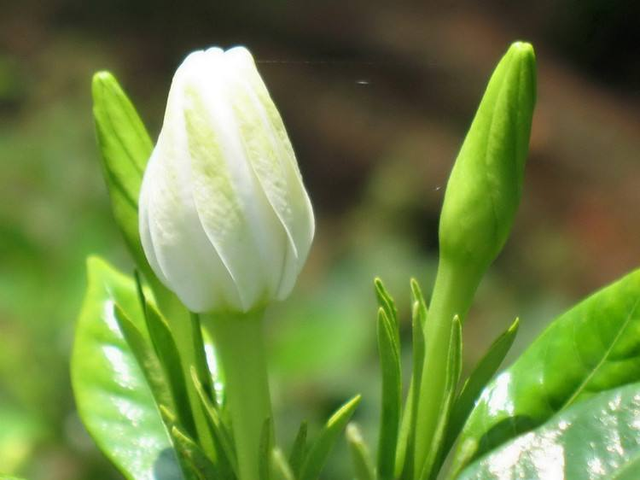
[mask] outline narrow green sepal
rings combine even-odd
[[[492,344],[464,383],[455,401],[452,411],[444,447],[444,454],[446,455],[454,443],[474,405],[484,388],[494,376],[511,347],[518,331],[520,319],[516,318],[506,331],[501,334]]]
[[[199,398],[213,441],[219,460],[222,463],[221,470],[231,470],[237,477],[239,471],[237,458],[232,433],[227,427],[223,421],[219,411],[205,392],[199,380],[195,367],[191,367],[191,372],[192,380]]]
[[[393,327],[392,329],[394,336],[394,343],[400,345],[399,332],[399,325],[397,308],[393,299],[384,286],[382,280],[379,278],[375,278],[374,283],[376,295],[379,307],[383,308]]]
[[[147,301],[139,273],[136,269],[134,276],[141,307],[143,312],[148,333],[156,355],[163,369],[172,397],[174,407],[179,418],[179,423],[191,437],[197,438],[197,433],[189,401],[187,389],[180,356],[174,337],[167,322],[154,305]]]
[[[271,455],[274,445],[274,431],[273,420],[270,418],[266,418],[263,424],[260,441],[259,474],[259,480],[270,480],[271,472]]]
[[[299,480],[317,480],[327,459],[327,458],[340,434],[353,414],[361,399],[361,395],[357,395],[342,406],[331,416],[313,444],[305,458],[299,478]]]
[[[382,375],[382,405],[380,419],[380,427],[377,456],[377,470],[380,480],[392,480],[394,475],[399,426],[401,413],[402,389],[399,345],[394,334],[394,325],[382,306],[378,313],[377,331],[378,335],[378,345],[380,357],[380,364]]]
[[[271,452],[270,459],[270,464],[271,480],[295,480],[295,477],[288,462],[287,461],[282,451],[278,448],[273,448]]]
[[[140,368],[145,376],[157,404],[167,405],[170,409],[175,409],[173,398],[170,392],[169,386],[159,361],[155,353],[142,332],[136,326],[120,307],[116,304],[114,307],[114,316],[126,341],[134,355]]]
[[[418,403],[425,351],[425,328],[428,310],[421,289],[417,280],[412,278],[410,282],[412,294],[412,375],[402,419],[398,441],[394,478],[413,480],[415,431],[417,411],[415,407]]]
[[[376,480],[373,464],[366,444],[359,429],[355,424],[351,423],[346,426],[346,437],[350,452],[355,478],[357,480]]]
[[[191,478],[199,480],[209,480],[213,479],[228,480],[233,480],[233,478],[225,475],[219,471],[211,460],[194,440],[175,425],[170,432],[177,452],[183,464],[187,466],[188,470],[187,475]]]
[[[307,421],[303,421],[300,426],[289,455],[289,464],[295,477],[298,478],[300,473],[305,456],[307,452],[307,445],[308,425]]]

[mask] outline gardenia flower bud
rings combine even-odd
[[[144,175],[139,202],[139,222],[141,241],[149,263],[160,280],[193,312],[231,311],[244,312],[263,306],[270,301],[288,296],[306,259],[314,233],[314,215],[283,122],[257,70],[251,54],[244,48],[238,47],[226,51],[216,48],[191,53],[175,73],[168,98],[163,126]]]
[[[511,46],[494,71],[475,117],[457,159],[448,182],[441,217],[439,231],[441,258],[445,261],[464,266],[467,270],[474,269],[480,276],[502,249],[510,231],[521,196],[524,168],[527,153],[536,93],[535,58],[532,45],[518,41]]]

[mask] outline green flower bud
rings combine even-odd
[[[415,443],[414,471],[421,472],[435,467],[435,457],[427,457],[442,419],[448,415],[446,394],[452,323],[456,317],[463,321],[470,306],[476,289],[486,269],[499,253],[507,239],[521,196],[524,166],[527,153],[535,98],[535,57],[531,44],[517,42],[513,44],[495,69],[452,171],[447,187],[439,226],[440,248],[440,260],[425,329],[427,341],[421,383],[430,387],[422,388],[419,396]]]
[[[529,43],[516,42],[511,46],[494,71],[475,117],[458,156],[447,186],[439,227],[440,253],[442,261],[465,266],[466,271],[475,270],[480,276],[501,250],[509,234],[521,196],[524,167],[527,154],[536,93],[535,57],[533,48]]]

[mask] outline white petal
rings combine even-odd
[[[182,112],[184,76],[195,67],[203,54],[191,54],[185,62],[187,68],[177,72],[169,97],[164,125],[154,152],[156,172],[149,193],[151,198],[149,212],[151,237],[154,245],[157,260],[172,289],[191,310],[199,312],[211,310],[215,306],[237,306],[240,302],[236,285],[204,231],[194,204],[191,185],[192,175],[186,134]]]
[[[271,205],[287,233],[289,243],[278,291],[278,298],[286,297],[292,288],[309,251],[314,232],[314,219],[310,201],[303,184],[292,148],[280,116],[271,99],[266,88],[255,67],[252,57],[246,49],[239,47],[225,52],[225,58],[230,65],[228,71],[233,75],[233,90],[229,96],[233,101],[242,136],[245,141],[249,160]]]

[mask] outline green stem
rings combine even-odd
[[[243,314],[205,314],[200,317],[210,329],[225,378],[225,394],[229,408],[237,454],[240,480],[259,480],[259,449],[262,430],[265,420],[272,417],[263,334],[262,310]]]
[[[420,478],[423,466],[430,449],[440,417],[449,413],[442,410],[445,397],[447,363],[453,318],[457,314],[462,321],[466,315],[481,276],[476,275],[467,268],[462,268],[443,261],[441,258],[425,327],[425,355],[421,378],[415,434],[414,479]]]

